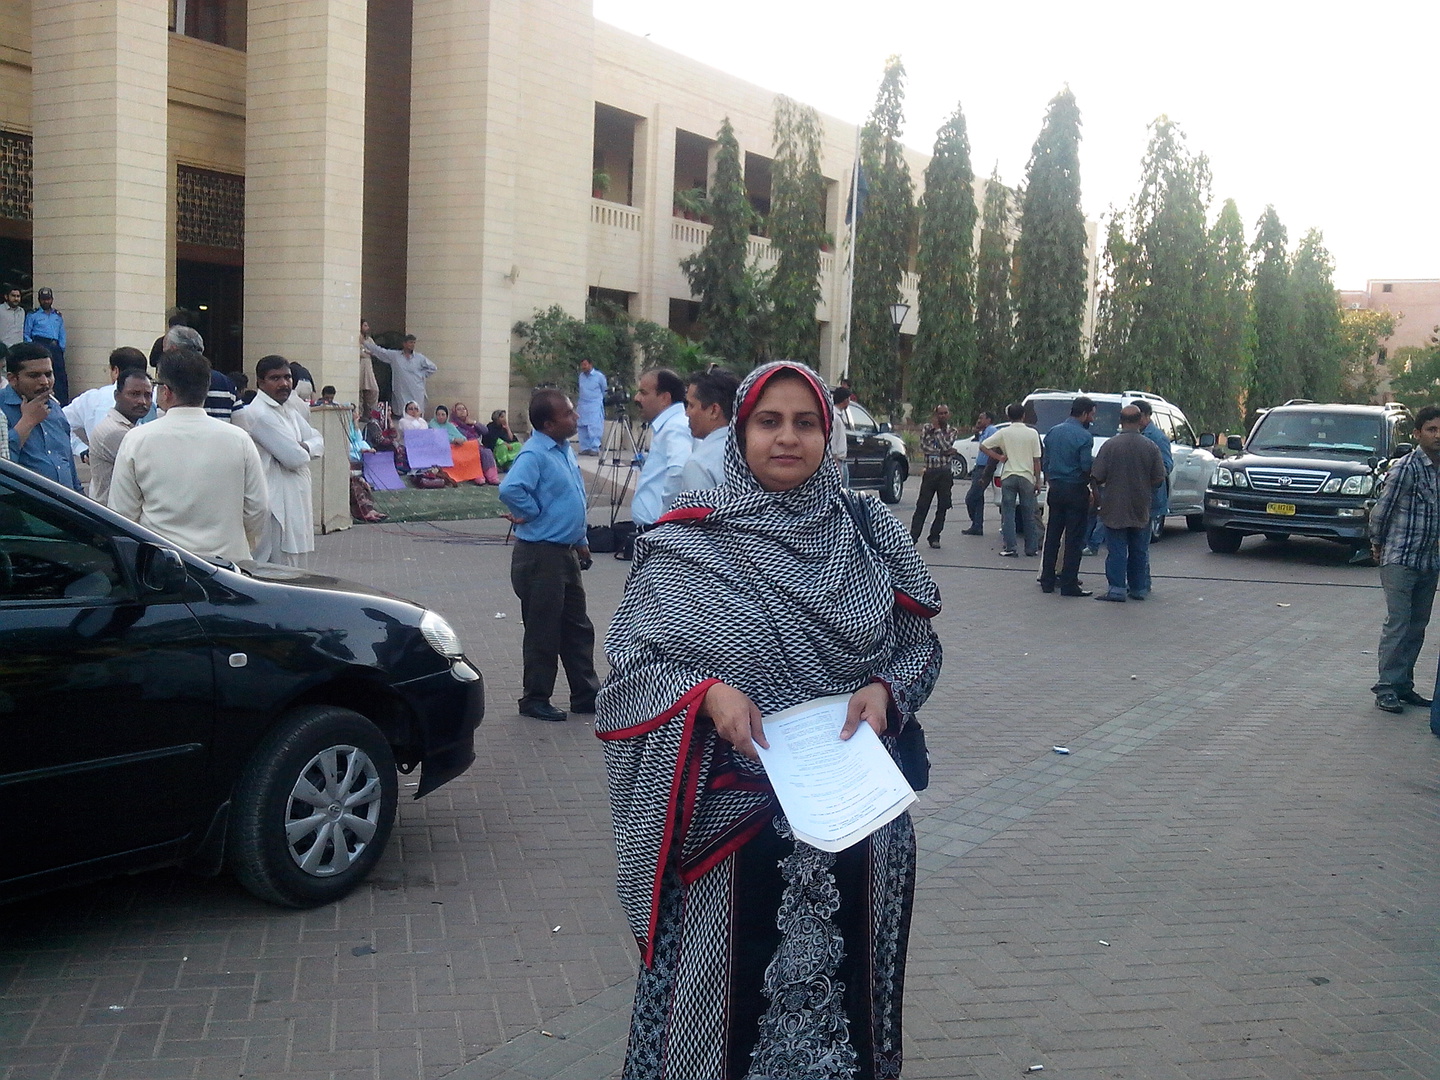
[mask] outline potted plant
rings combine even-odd
[[[608,173],[598,168],[593,171],[592,178],[592,198],[601,199],[606,197],[611,184],[611,179]]]
[[[675,214],[689,220],[703,220],[708,210],[706,195],[703,189],[697,187],[689,189],[677,189],[674,193],[673,202]]]

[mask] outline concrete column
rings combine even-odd
[[[34,0],[32,16],[34,167],[34,284],[52,288],[67,325],[67,367],[72,395],[105,380],[109,351],[122,344],[145,350],[164,328],[168,194],[167,110],[168,14],[166,0]]]
[[[333,382],[343,399],[357,398],[359,373],[357,348],[361,279],[364,151],[366,0],[249,0],[246,111],[245,353],[247,370],[263,355],[277,353],[306,364],[320,385]]]
[[[592,85],[593,23],[588,0],[415,0],[412,46],[415,59],[411,91],[407,329],[419,338],[419,349],[439,365],[428,394],[433,401],[464,401],[476,415],[508,404],[512,325],[557,302],[577,316],[584,310],[594,103]]]

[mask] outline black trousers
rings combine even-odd
[[[928,468],[923,471],[916,509],[911,525],[912,540],[917,540],[925,524],[933,498],[936,502],[936,514],[929,533],[929,540],[938,541],[944,526],[947,513],[952,505],[953,473],[947,468]]]
[[[587,613],[578,555],[571,545],[517,540],[512,557],[511,578],[513,590],[520,601],[524,626],[523,649],[523,694],[520,705],[548,702],[555,688],[558,664],[563,663],[570,689],[571,708],[592,707],[599,685],[593,662],[595,632]]]
[[[1064,553],[1058,576],[1058,583],[1061,588],[1078,586],[1078,575],[1086,529],[1090,500],[1088,487],[1084,484],[1050,480],[1047,502],[1050,511],[1045,534],[1040,581],[1043,586],[1054,586],[1057,582],[1056,566],[1063,538]]]

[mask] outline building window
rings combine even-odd
[[[33,162],[32,139],[29,135],[0,131],[0,218],[25,222],[31,221],[33,217],[33,191],[32,176]]]
[[[1382,292],[1387,293],[1391,293],[1393,290],[1393,283],[1383,283],[1382,286]]]
[[[179,165],[177,176],[177,217],[176,240],[180,243],[237,251],[244,250],[244,177]]]
[[[245,48],[247,9],[247,0],[170,0],[170,29],[178,34],[211,43],[241,50]]]

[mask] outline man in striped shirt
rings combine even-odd
[[[1414,690],[1413,668],[1422,646],[1440,574],[1440,406],[1423,407],[1416,416],[1416,449],[1391,467],[1369,519],[1371,551],[1379,566],[1387,607],[1378,650],[1379,679],[1373,688],[1378,709],[1399,714],[1406,703],[1428,708],[1432,702]]]

